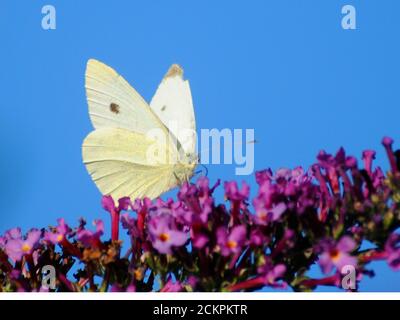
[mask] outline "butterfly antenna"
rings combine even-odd
[[[201,164],[200,164],[204,169],[205,173],[206,174],[202,175],[207,177],[208,175],[208,169],[205,165]],[[203,170],[198,170],[200,171],[195,172],[195,174],[199,174],[203,172]]]

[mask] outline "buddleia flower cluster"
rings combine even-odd
[[[255,291],[266,287],[299,291],[311,291],[320,286],[343,287],[344,270],[354,270],[355,284],[344,289],[357,291],[359,283],[366,277],[372,277],[375,273],[369,267],[370,261],[383,260],[395,271],[400,269],[400,152],[392,149],[393,140],[387,137],[382,140],[390,169],[386,172],[373,164],[375,151],[364,150],[361,161],[346,154],[342,148],[334,155],[321,151],[317,156],[316,163],[307,170],[301,168],[258,171],[255,176],[258,187],[254,198],[250,199],[250,186],[244,182],[239,185],[235,181],[211,184],[207,177],[201,177],[194,183],[183,183],[175,199],[149,201],[145,199],[132,201],[128,198],[116,199],[104,195],[102,205],[111,217],[111,238],[105,238],[103,221],[98,219],[90,226],[82,219],[73,228],[60,218],[56,226],[43,229],[31,229],[24,235],[19,228],[8,230],[0,239],[0,291],[158,291],[162,292],[193,291]],[[43,269],[50,266],[56,271],[52,287],[43,281]],[[213,196],[216,188],[224,188],[225,201],[221,203]],[[315,278],[310,270],[314,265],[319,266],[322,276]]]

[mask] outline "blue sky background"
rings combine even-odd
[[[388,168],[379,140],[387,134],[399,141],[400,91],[399,0],[339,1],[306,0],[244,1],[77,1],[44,1],[2,0],[0,4],[0,86],[1,90],[0,143],[1,147],[0,168],[0,233],[14,226],[20,226],[25,230],[33,226],[41,227],[55,224],[57,217],[65,217],[71,225],[82,215],[89,221],[99,217],[108,220],[100,205],[100,195],[87,173],[81,158],[81,142],[92,129],[89,119],[84,89],[84,72],[88,58],[97,58],[115,68],[149,101],[162,77],[171,63],[180,63],[185,69],[185,76],[190,79],[198,128],[254,128],[256,137],[255,169],[303,166],[307,167],[314,162],[316,153],[322,148],[332,152],[343,145],[349,153],[359,156],[364,148],[378,149],[378,163]],[[383,263],[375,263],[376,278],[362,282],[361,290],[400,291],[400,273],[394,273]],[[357,8],[357,30],[342,30],[341,25],[341,7],[350,3]],[[55,5],[57,12],[57,29],[46,31],[41,28],[41,7],[47,4]],[[234,178],[234,166],[208,165],[211,181],[218,179],[228,180]],[[244,179],[254,187],[254,176],[236,177],[239,181]]]

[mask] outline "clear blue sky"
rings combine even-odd
[[[0,142],[1,146],[0,169],[0,232],[17,225],[25,229],[34,226],[40,227],[54,224],[58,217],[65,217],[72,225],[82,215],[90,221],[100,217],[109,220],[100,205],[100,195],[87,173],[81,159],[81,142],[92,129],[89,119],[84,89],[84,72],[88,58],[96,58],[114,67],[147,99],[151,98],[161,78],[171,63],[181,63],[191,83],[198,128],[254,128],[256,136],[256,168],[311,165],[321,147],[332,152],[341,146],[358,157],[366,147],[379,150],[378,162],[387,168],[380,143],[382,135],[391,135],[400,144],[400,69],[399,20],[400,4],[399,0],[327,1],[318,0],[230,1],[65,1],[49,0],[43,1],[1,0],[0,5],[0,84],[1,91]],[[400,273],[391,272],[384,263],[376,264],[377,278],[363,282],[362,290],[400,290]],[[41,7],[47,4],[53,4],[57,11],[57,30],[44,31],[41,27]],[[341,25],[341,7],[346,4],[353,4],[357,11],[357,30],[342,30]],[[234,166],[209,166],[209,176],[212,181],[218,178],[225,180],[234,178]],[[254,186],[254,176],[236,178],[244,179]]]

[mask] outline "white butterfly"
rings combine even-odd
[[[96,60],[90,59],[87,64],[85,84],[90,118],[95,129],[85,139],[82,146],[83,161],[90,175],[102,194],[112,196],[116,200],[127,195],[132,199],[145,197],[154,198],[187,180],[193,175],[193,171],[197,164],[197,158],[195,154],[196,142],[195,134],[184,134],[184,138],[178,139],[182,132],[195,132],[195,119],[189,82],[183,79],[183,70],[177,65],[172,65],[161,82],[149,106],[145,101],[127,81],[114,70],[108,66]],[[148,152],[149,148],[154,145],[158,146],[159,151],[166,161],[149,161]],[[167,139],[162,145],[147,133],[156,130],[162,132]]]

